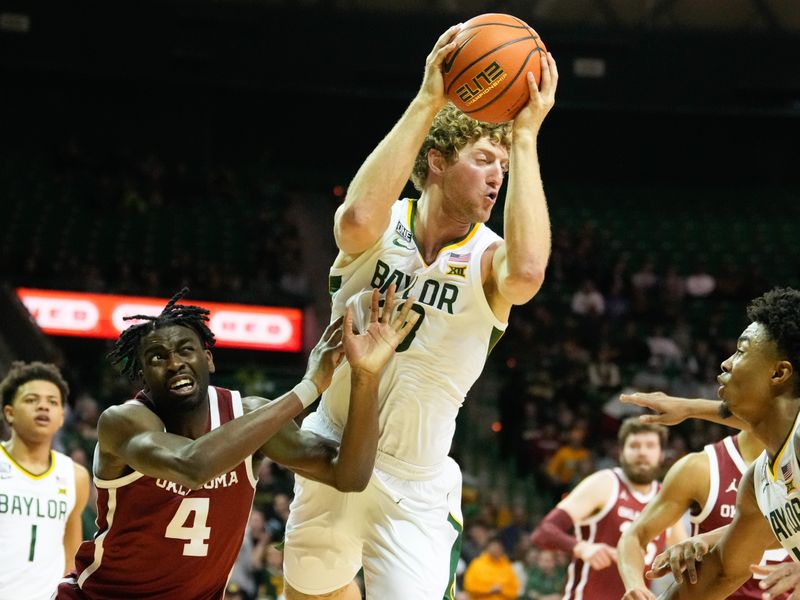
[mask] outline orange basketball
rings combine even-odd
[[[537,33],[522,20],[507,14],[487,13],[468,20],[456,37],[457,47],[443,62],[443,71],[445,90],[451,101],[463,112],[475,119],[486,122],[498,123],[511,120],[528,101],[529,95],[526,73],[532,71],[538,85],[541,73],[541,55],[547,51]]]

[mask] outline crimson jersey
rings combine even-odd
[[[646,505],[656,494],[660,488],[660,483],[653,481],[648,493],[643,495],[633,490],[622,470],[615,467],[612,471],[614,477],[615,487],[607,502],[600,512],[577,524],[575,528],[576,539],[593,543],[603,543],[616,547],[622,532],[638,517]],[[625,589],[618,571],[614,566],[599,570],[591,569],[588,563],[574,557],[568,568],[568,578],[564,594],[564,600],[618,600],[624,596]],[[667,538],[663,532],[648,545],[645,559],[646,571],[657,554],[664,550]]]
[[[77,583],[86,597],[93,600],[128,598],[155,600],[220,600],[242,543],[256,484],[250,456],[234,469],[208,482],[199,490],[190,490],[176,483],[147,476],[135,471],[115,480],[94,480],[98,490],[98,530],[93,540],[82,544],[76,556]],[[207,432],[243,414],[242,403],[238,392],[209,386],[208,393],[210,414]],[[141,394],[131,401],[148,407],[150,401]]]
[[[712,445],[705,446],[704,450],[708,458],[709,466],[709,495],[699,514],[690,516],[693,535],[705,533],[726,525],[732,521],[735,513],[738,484],[748,467],[740,453],[738,435],[727,437]],[[727,598],[734,600],[761,599],[763,591],[758,589],[758,580],[752,577],[738,590]],[[784,549],[766,551],[760,564],[775,563],[791,560]],[[787,598],[788,594],[784,594],[776,598],[783,599]]]

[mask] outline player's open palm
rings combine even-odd
[[[353,321],[352,310],[349,306],[344,318],[343,333],[343,344],[346,357],[352,368],[359,369],[378,375],[394,354],[396,348],[411,331],[419,318],[419,314],[411,310],[413,298],[407,299],[399,311],[395,314],[396,301],[395,294],[396,288],[392,284],[388,289],[382,309],[380,305],[380,294],[377,288],[372,293],[370,319],[365,331],[358,333],[353,330]]]

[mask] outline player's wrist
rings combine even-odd
[[[309,378],[304,378],[291,390],[300,401],[304,408],[306,408],[311,404],[319,397],[320,393],[319,387]]]

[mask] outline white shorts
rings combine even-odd
[[[310,595],[329,593],[348,584],[363,565],[367,598],[385,600],[441,600],[455,597],[455,572],[460,550],[463,518],[461,512],[461,472],[454,460],[448,458],[439,475],[432,479],[417,481],[402,479],[376,469],[366,490],[360,493],[342,493],[329,486],[296,476],[295,495],[286,529],[284,560],[284,575],[288,583],[299,592]]]

